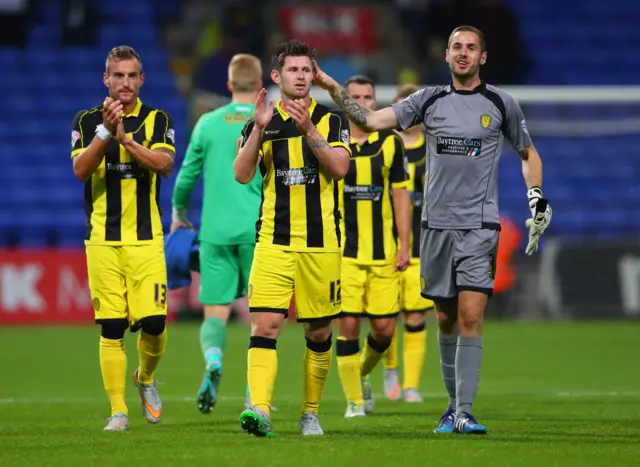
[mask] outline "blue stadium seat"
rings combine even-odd
[[[98,105],[107,92],[101,81],[107,49],[120,44],[131,44],[141,53],[148,79],[141,95],[144,101],[168,111],[173,116],[179,159],[183,156],[190,133],[187,102],[177,92],[155,20],[176,15],[175,4],[162,6],[150,0],[117,0],[101,5],[104,23],[97,45],[65,49],[60,46],[61,2],[53,0],[39,7],[41,21],[31,29],[27,50],[0,47],[0,96],[11,119],[0,121],[0,139],[3,143],[4,168],[0,173],[0,183],[8,194],[0,199],[0,243],[12,232],[23,231],[23,244],[35,246],[55,241],[62,245],[82,246],[84,216],[82,202],[83,184],[74,177],[69,157],[71,121],[77,111]],[[636,84],[640,82],[640,68],[634,55],[616,45],[640,39],[640,31],[634,19],[640,15],[640,2],[626,1],[601,3],[595,0],[566,0],[566,11],[556,7],[557,0],[522,1],[507,0],[521,19],[520,24],[534,61],[534,69],[529,77],[529,84]],[[534,138],[545,164],[545,193],[554,207],[554,221],[548,233],[559,235],[639,235],[640,228],[640,192],[637,181],[640,176],[640,163],[635,148],[640,147],[640,134],[610,138]],[[501,212],[522,227],[528,214],[519,158],[506,144],[498,175]],[[637,105],[559,106],[525,104],[528,121],[550,120],[639,118],[640,109]],[[322,67],[340,81],[357,71],[347,57],[325,57],[321,61]],[[171,221],[171,195],[177,171],[167,180],[163,180],[160,201],[165,225]],[[198,180],[192,200],[191,218],[198,225],[202,203],[202,180]],[[545,13],[549,5],[554,7],[552,20]],[[131,35],[131,27],[137,23],[136,34]]]

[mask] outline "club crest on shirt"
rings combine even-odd
[[[71,144],[72,148],[74,147],[76,143],[80,138],[81,136],[79,132],[75,130],[73,130],[71,134]]]
[[[348,128],[343,130],[341,130],[341,138],[343,143],[348,144],[350,143],[350,137]]]
[[[483,114],[480,119],[480,120],[482,127],[486,129],[487,128],[490,126],[492,119],[492,117],[491,116],[487,114]]]
[[[173,128],[169,128],[166,133],[166,137],[174,144],[175,144],[175,132]]]

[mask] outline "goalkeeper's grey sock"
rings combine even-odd
[[[440,360],[443,379],[445,386],[449,396],[449,407],[456,408],[456,374],[455,369],[458,335],[447,336],[438,331],[438,339],[440,350]]]
[[[479,375],[482,357],[482,337],[473,337],[459,336],[457,346],[457,352],[455,362],[456,386],[456,397],[457,401],[456,412],[456,417],[465,412],[471,414],[471,408],[476,396],[479,384]]]

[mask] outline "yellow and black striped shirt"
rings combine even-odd
[[[394,261],[397,250],[394,228],[395,222],[390,189],[406,187],[408,178],[406,173],[404,147],[398,134],[392,131],[380,131],[369,134],[368,139],[361,145],[355,141],[351,141],[352,156],[349,170],[342,183],[342,203],[344,216],[345,234],[343,260],[368,265],[382,264]]]
[[[140,245],[163,240],[163,235],[159,203],[160,191],[160,178],[153,172],[139,165],[125,149],[114,140],[110,140],[100,166],[85,183],[84,202],[86,219],[85,224],[85,245]],[[129,114],[123,116],[124,129],[128,137],[150,149],[165,148],[175,152],[175,135],[171,118],[166,112],[144,104],[138,99],[135,109]],[[83,152],[93,139],[96,127],[103,122],[102,105],[78,112],[73,122],[72,137],[72,158]]]
[[[410,145],[405,145],[405,153],[407,161],[407,167],[409,178],[408,187],[411,203],[412,214],[411,215],[411,233],[410,248],[411,258],[416,259],[420,259],[420,239],[422,210],[426,172],[426,140],[424,134],[420,132],[419,139]]]
[[[279,100],[271,121],[264,130],[260,153],[261,158],[259,168],[263,178],[262,197],[256,239],[258,245],[293,251],[341,251],[339,224],[339,185],[319,162],[291,118],[283,109]],[[343,147],[349,151],[349,124],[343,113],[331,110],[312,99],[309,109],[312,123],[332,147]],[[255,123],[251,119],[244,128],[242,134],[242,146],[247,141]]]

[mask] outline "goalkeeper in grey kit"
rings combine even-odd
[[[449,405],[434,432],[441,433],[485,434],[488,430],[471,415],[478,387],[482,353],[482,323],[487,302],[493,291],[500,221],[497,194],[498,166],[505,137],[520,156],[531,217],[527,222],[530,238],[525,252],[530,255],[537,251],[539,239],[551,221],[552,211],[542,192],[542,163],[528,133],[522,110],[513,96],[505,91],[481,81],[478,70],[487,60],[484,37],[481,31],[471,26],[460,26],[451,33],[445,55],[452,73],[450,85],[424,88],[402,101],[375,112],[353,101],[338,83],[315,66],[315,83],[328,91],[335,102],[355,124],[368,132],[390,129],[404,130],[415,125],[424,124],[427,135],[427,170],[421,227],[420,255],[421,295],[435,302],[439,323],[438,339],[440,348],[443,380],[449,395]]]

